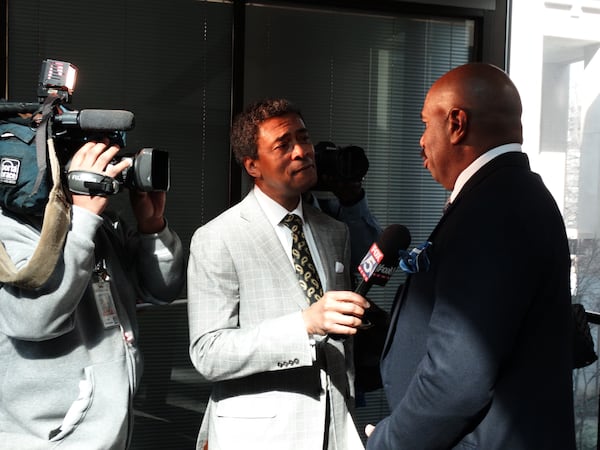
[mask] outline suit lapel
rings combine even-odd
[[[430,235],[429,240],[435,243],[435,235],[440,227],[442,226],[448,216],[454,211],[465,196],[484,180],[493,172],[503,167],[510,166],[517,166],[530,170],[529,161],[526,153],[516,152],[508,152],[497,157],[492,160],[479,169],[465,184],[455,199],[448,207],[438,223]]]
[[[465,184],[454,201],[450,204],[429,236],[429,239],[435,247],[435,239],[436,235],[441,228],[448,217],[458,209],[461,202],[474,189],[493,172],[503,167],[510,166],[518,166],[529,170],[530,168],[528,157],[525,153],[517,152],[508,152],[497,157],[492,160],[479,169]],[[398,315],[402,306],[403,297],[408,294],[408,292],[412,275],[409,275],[406,282],[394,303],[392,307],[391,326],[385,343],[382,357],[385,356],[391,344],[390,337],[393,336],[397,321]]]
[[[527,155],[521,152],[509,152],[498,156],[490,161],[482,167],[468,180],[460,191],[454,202],[449,206],[449,211],[455,208],[456,204],[461,198],[465,196],[484,180],[493,172],[504,167],[511,166],[517,166],[529,170],[529,161]]]
[[[307,303],[294,271],[278,237],[259,204],[252,190],[244,199],[240,205],[240,218],[251,231],[251,235],[255,241],[250,244],[257,246],[261,255],[263,255],[271,273],[282,279],[284,285],[296,286],[298,288],[293,290],[294,294],[291,299],[302,309],[306,307]]]
[[[310,206],[305,203],[303,209],[306,222],[309,224],[313,238],[317,248],[315,249],[318,253],[322,267],[325,273],[326,281],[323,285],[323,291],[334,289],[334,286],[331,285],[336,276],[335,269],[335,261],[332,261],[331,256],[335,254],[335,249],[332,245],[331,241],[325,238],[325,236],[329,236],[330,231],[322,220],[320,215],[314,213]]]

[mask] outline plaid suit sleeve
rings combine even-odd
[[[312,365],[309,339],[299,308],[293,302],[287,301],[291,294],[290,288],[270,266],[269,256],[258,253],[255,245],[228,221],[219,220],[199,228],[192,238],[188,268],[188,311],[190,335],[190,358],[197,369],[207,380],[218,381],[243,377],[258,373]]]

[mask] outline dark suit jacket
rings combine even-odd
[[[511,152],[498,157],[484,166],[469,180],[430,236],[432,244],[430,271],[412,274],[395,301],[391,326],[382,361],[382,377],[392,415],[378,424],[368,443],[367,449],[476,449],[491,450],[548,449],[567,450],[575,448],[572,390],[572,336],[570,300],[570,256],[563,221],[555,202],[538,175],[531,172],[526,154]]]

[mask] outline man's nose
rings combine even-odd
[[[292,157],[295,159],[296,158],[305,158],[310,156],[311,158],[314,154],[314,147],[310,144],[304,144],[297,142],[294,145],[292,153]]]

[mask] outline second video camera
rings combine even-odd
[[[111,195],[120,192],[125,188],[146,192],[157,191],[168,191],[170,182],[169,177],[169,158],[167,152],[151,148],[144,148],[136,154],[125,155],[118,160],[113,161],[113,165],[124,159],[130,159],[130,166],[114,178],[93,172],[81,171],[68,171],[67,176],[69,190],[77,194],[96,195]]]
[[[330,190],[332,183],[342,183],[361,182],[368,171],[369,167],[369,161],[362,147],[352,145],[343,147],[336,146],[333,142],[325,141],[315,144],[315,155],[318,179],[316,190]]]

